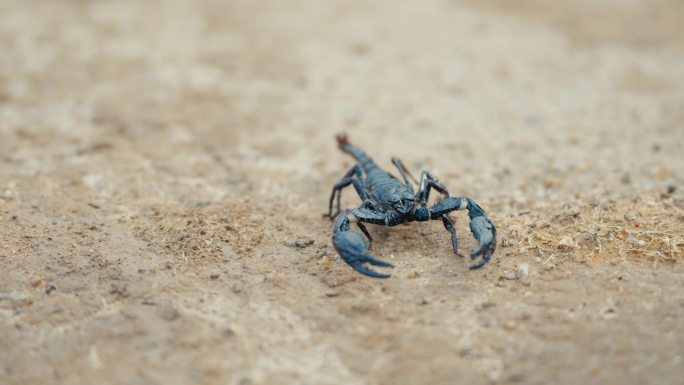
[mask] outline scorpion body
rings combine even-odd
[[[451,197],[446,187],[436,178],[427,171],[423,172],[418,183],[398,158],[392,158],[392,162],[397,168],[403,180],[401,181],[387,171],[383,170],[363,151],[349,143],[346,134],[339,134],[337,138],[339,149],[352,156],[357,162],[333,188],[330,196],[328,216],[334,221],[332,243],[343,260],[359,273],[376,278],[386,278],[390,275],[379,273],[367,267],[366,264],[383,267],[393,267],[392,265],[371,255],[368,250],[373,239],[363,223],[368,223],[377,225],[394,226],[402,223],[415,221],[442,220],[445,228],[450,234],[454,253],[458,255],[458,240],[453,219],[448,215],[451,211],[467,209],[470,217],[470,230],[479,244],[471,254],[471,258],[483,257],[471,269],[481,268],[489,261],[496,248],[496,229],[486,214],[478,204],[468,197]],[[358,208],[341,210],[341,191],[349,185],[353,185],[362,202]],[[428,208],[427,202],[433,188],[443,195],[443,200]],[[362,235],[350,230],[350,223],[356,223],[369,241],[368,246]],[[413,185],[409,178],[420,187],[414,194]],[[332,209],[337,197],[335,213]]]

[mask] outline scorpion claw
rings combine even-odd
[[[483,257],[479,262],[474,265],[470,267],[470,270],[475,270],[480,268],[487,264],[491,257],[494,251],[494,248],[490,248],[484,253]]]
[[[379,273],[373,270],[368,268],[361,263],[362,262],[356,262],[358,263],[354,263],[350,264],[351,267],[358,272],[367,276],[374,278],[389,278],[390,276],[391,275]]]
[[[367,254],[365,257],[365,261],[375,266],[385,267],[389,267],[391,268],[395,267],[392,264],[372,256],[373,255]]]
[[[484,253],[487,249],[487,243],[483,242],[480,241],[477,248],[472,252],[471,251],[471,255],[470,255],[472,259],[476,258]]]
[[[478,246],[471,254],[471,258],[476,258],[482,254],[482,259],[476,264],[470,267],[473,269],[478,269],[485,265],[489,260],[494,252],[496,247],[496,230],[492,223],[486,216],[482,215],[483,216],[477,216],[471,219],[470,228],[473,235],[478,242]]]
[[[389,275],[379,273],[370,269],[363,264],[367,263],[375,266],[384,267],[393,267],[393,265],[369,254],[367,245],[362,235],[352,231],[342,231],[337,233],[333,237],[333,245],[343,260],[358,272],[367,276],[375,278],[388,278]]]

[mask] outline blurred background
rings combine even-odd
[[[684,2],[677,0],[312,1],[38,1],[0,0],[0,340],[0,383],[58,383],[399,384],[502,383],[675,383],[684,373],[682,272],[684,200]],[[359,277],[340,261],[329,241],[331,224],[323,217],[331,187],[353,163],[335,147],[334,135],[341,131],[389,170],[391,156],[399,156],[416,175],[427,168],[448,185],[452,194],[470,196],[487,210],[499,229],[499,250],[486,270],[468,273],[469,262],[451,254],[448,235],[438,223],[374,229],[374,253],[395,263],[393,278],[382,282]],[[463,248],[473,248],[465,214],[458,222]],[[350,190],[343,199],[347,208],[359,204]]]

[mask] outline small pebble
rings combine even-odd
[[[335,291],[327,291],[326,293],[325,291],[325,296],[328,297],[335,297],[339,295],[339,292]]]
[[[314,240],[310,238],[306,237],[298,237],[300,238],[286,240],[284,243],[286,246],[300,248],[304,248],[313,244]]]
[[[255,213],[256,214],[252,214],[249,218],[249,222],[252,224],[260,224],[263,222],[264,218],[265,217],[261,214]]]
[[[243,284],[237,283],[232,286],[231,291],[235,294],[239,294],[243,292],[244,290]]]
[[[507,280],[514,280],[518,278],[517,274],[513,271],[505,270],[501,276],[503,278]]]
[[[502,247],[509,247],[517,245],[519,243],[515,239],[505,238],[503,239],[502,240]]]
[[[159,309],[159,314],[162,319],[166,321],[173,321],[177,319],[180,315],[180,313],[177,309],[172,306],[164,306]]]
[[[558,182],[555,178],[551,177],[548,177],[544,179],[544,187],[547,188],[551,188],[558,184]]]
[[[558,242],[557,247],[562,250],[569,250],[575,248],[574,241],[571,236],[565,236]]]
[[[56,290],[56,286],[50,283],[48,283],[45,287],[45,291],[48,295],[52,292]]]
[[[503,323],[503,328],[506,330],[510,331],[514,329],[515,329],[516,325],[515,321],[510,320]]]
[[[407,274],[406,278],[411,280],[416,278],[420,277],[420,274],[417,272],[415,271],[408,274]]]
[[[40,277],[36,277],[32,279],[30,283],[32,287],[38,287],[43,281]]]
[[[529,272],[529,266],[527,263],[523,263],[519,265],[518,266],[518,271],[520,282],[524,284],[525,285],[530,285]]]

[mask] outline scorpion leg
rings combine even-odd
[[[329,205],[329,212],[326,216],[334,219],[341,211],[341,201],[342,189],[352,184],[353,184],[358,194],[362,200],[367,200],[367,194],[361,180],[363,176],[362,168],[357,164],[348,171],[338,183],[334,185],[330,196]],[[337,195],[336,210],[334,215],[332,209],[334,200]]]
[[[446,186],[439,180],[430,173],[424,170],[421,174],[420,190],[417,194],[417,199],[422,202],[427,202],[432,188],[436,190],[446,198],[450,196]],[[450,233],[452,246],[455,255],[462,256],[458,250],[458,242],[456,230],[454,225],[455,221],[448,213],[441,216],[445,229]]]
[[[354,269],[360,273],[373,278],[386,278],[390,275],[379,273],[366,267],[366,263],[376,266],[385,267],[392,267],[394,266],[371,255],[368,251],[368,247],[362,235],[350,230],[350,223],[355,222],[359,224],[362,222],[377,224],[387,224],[387,219],[386,214],[362,208],[347,210],[339,216],[334,225],[332,241],[333,245],[342,259]]]
[[[450,196],[446,186],[442,182],[427,171],[423,171],[421,174],[420,186],[417,198],[423,202],[427,202],[432,188],[433,188],[442,194],[446,198]]]
[[[408,179],[410,178],[414,183],[418,184],[417,180],[413,177],[403,163],[399,158],[393,157],[391,161],[393,163],[400,173],[403,179],[405,184],[409,187],[411,193],[413,193],[413,186]]]
[[[365,200],[361,205],[360,208],[367,209],[372,211],[376,210],[377,201],[375,197],[372,196],[372,194],[367,192],[369,199]],[[359,221],[355,222],[359,228],[364,234],[368,240],[368,249],[370,250],[372,246],[373,239],[372,237],[363,223]]]
[[[365,226],[360,222],[358,222],[356,223],[359,228],[367,238],[368,240],[368,250],[370,250],[372,245],[373,240],[370,234]]]
[[[473,269],[478,269],[487,264],[496,248],[496,231],[495,227],[482,208],[470,198],[466,197],[448,197],[433,206],[429,208],[430,218],[436,218],[452,211],[468,209],[470,220],[470,229],[473,235],[478,242],[478,246],[471,254],[472,259],[482,256],[481,260],[470,268]]]
[[[463,257],[458,250],[458,242],[457,233],[455,227],[455,220],[446,214],[441,217],[445,228],[450,234],[451,238],[452,247],[455,255]]]

